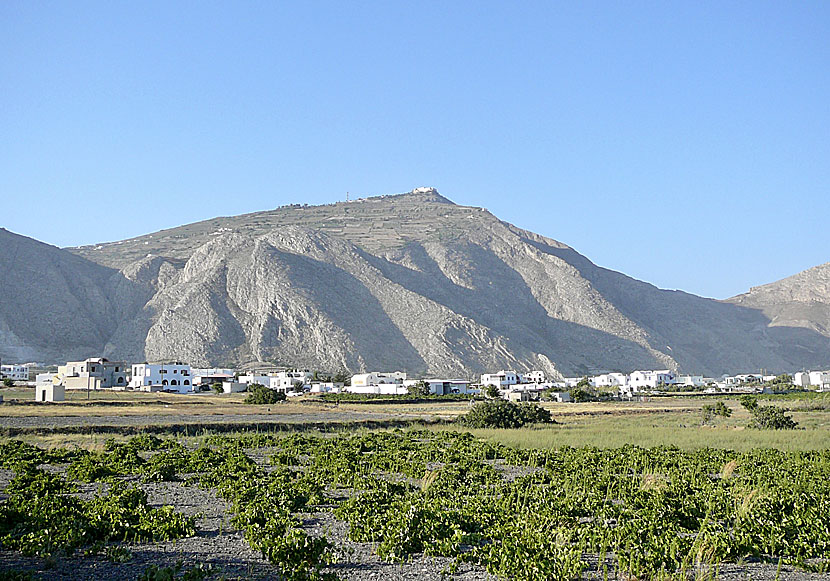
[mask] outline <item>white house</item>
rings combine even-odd
[[[270,386],[271,376],[266,374],[257,374],[249,373],[244,375],[240,375],[237,380],[240,383],[247,385],[255,384],[259,384],[265,386]]]
[[[594,387],[614,387],[623,386],[628,383],[628,377],[624,374],[615,372],[595,376],[588,379]]]
[[[0,365],[0,379],[8,378],[14,381],[29,381],[29,370],[27,366],[14,364],[9,364],[7,365]]]
[[[503,388],[520,383],[519,375],[514,371],[502,370],[494,374],[482,374],[480,378],[480,384],[483,386],[487,386],[492,385],[501,388]]]
[[[130,388],[138,389],[147,386],[162,386],[164,391],[176,391],[182,393],[192,391],[192,371],[190,365],[178,362],[160,363],[156,364],[144,363],[132,365],[132,377],[129,383]]]
[[[519,383],[544,383],[547,379],[544,371],[538,370],[526,372],[519,374]]]
[[[230,368],[191,368],[192,385],[198,385],[218,383],[222,383],[233,379],[235,374],[235,370]]]
[[[351,387],[363,387],[384,385],[393,384],[402,385],[406,378],[406,373],[397,371],[393,372],[372,372],[361,374],[353,375],[351,379]]]
[[[65,401],[65,388],[61,383],[54,384],[50,382],[47,384],[37,385],[35,389],[35,401],[42,402],[50,402]]]
[[[706,385],[704,378],[700,375],[683,375],[677,377],[676,384],[686,386],[700,387]]]
[[[272,389],[283,392],[291,391],[298,382],[303,386],[310,384],[314,375],[307,369],[302,370],[298,369],[291,369],[272,374],[269,378],[269,383],[264,384]]]
[[[662,385],[668,385],[676,383],[676,377],[675,373],[669,370],[638,370],[632,372],[628,378],[628,385],[635,391],[642,388],[655,388]]]
[[[793,384],[801,387],[806,388],[810,386],[810,376],[809,372],[797,372],[793,374]]]
[[[819,391],[822,391],[830,389],[830,372],[826,371],[810,371],[809,374],[809,381],[811,386],[817,387]]]

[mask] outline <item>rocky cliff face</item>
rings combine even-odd
[[[100,353],[129,360],[182,359],[198,365],[267,361],[327,370],[403,369],[415,374],[464,375],[502,368],[545,369],[553,375],[664,367],[709,374],[745,369],[784,370],[830,363],[827,319],[810,319],[810,325],[779,324],[769,318],[769,307],[736,299],[722,302],[658,288],[597,266],[566,245],[503,223],[484,209],[457,206],[430,188],[411,193],[322,206],[291,206],[243,216],[218,218],[116,243],[62,250],[4,232],[0,254],[11,270],[24,269],[14,285],[3,285],[3,303],[0,307],[0,353],[4,358],[49,360]],[[52,291],[39,292],[33,274],[42,270],[51,273]],[[814,289],[827,307],[828,288]],[[12,252],[15,244],[28,253]]]

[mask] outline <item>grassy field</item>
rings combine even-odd
[[[603,448],[619,447],[628,444],[650,447],[665,445],[688,449],[711,447],[745,451],[755,448],[774,448],[782,450],[810,450],[830,448],[830,394],[796,394],[787,396],[763,397],[760,403],[778,405],[788,408],[801,429],[794,431],[763,431],[747,428],[750,418],[736,399],[718,398],[734,411],[730,418],[716,418],[713,425],[701,426],[701,407],[714,400],[703,397],[682,397],[656,398],[643,402],[610,402],[571,404],[543,403],[556,419],[557,425],[513,430],[472,430],[476,436],[521,448],[548,448],[592,446]],[[232,421],[254,415],[270,414],[277,423],[283,417],[313,414],[317,417],[331,415],[333,421],[344,412],[388,419],[450,420],[469,411],[469,402],[385,403],[381,404],[351,403],[332,404],[307,396],[268,406],[247,405],[243,402],[245,394],[216,394],[182,395],[158,393],[97,391],[88,394],[84,391],[67,391],[67,402],[51,404],[34,404],[32,389],[13,388],[0,391],[7,403],[0,405],[0,426],[4,418],[80,416],[88,418],[142,416],[162,417],[174,415],[223,416]],[[26,436],[28,441],[50,447],[75,444],[88,449],[99,449],[110,435],[54,435]],[[463,428],[443,425],[432,428],[457,430]]]

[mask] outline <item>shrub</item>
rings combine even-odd
[[[756,398],[750,395],[746,394],[740,397],[739,400],[741,406],[751,412],[759,407]]]
[[[535,423],[555,423],[551,416],[550,412],[535,404],[527,403],[517,404],[503,400],[496,400],[476,404],[466,415],[462,416],[460,420],[464,425],[474,428],[516,428]]]
[[[244,403],[253,404],[273,404],[286,399],[286,395],[283,393],[275,391],[260,384],[250,384],[247,389],[248,395],[244,398]]]
[[[799,425],[792,418],[785,413],[785,410],[776,406],[757,406],[751,411],[752,415],[752,426],[758,429],[773,429],[777,430],[784,429],[794,429]]]
[[[582,402],[586,402],[591,401],[594,399],[591,393],[584,388],[580,386],[572,387],[569,393],[572,401],[577,403]]]
[[[709,423],[713,418],[715,416],[730,417],[732,414],[732,409],[725,405],[723,401],[719,401],[715,404],[707,404],[702,407],[702,423],[705,424]]]
[[[222,394],[224,393],[224,389],[222,383],[216,382],[211,385],[211,389],[217,394]]]

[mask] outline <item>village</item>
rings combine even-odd
[[[34,387],[34,400],[42,402],[64,401],[67,390],[164,392],[184,394],[242,393],[252,385],[257,384],[292,397],[306,394],[341,393],[390,396],[419,395],[423,396],[476,395],[484,394],[512,401],[534,401],[543,400],[559,402],[579,401],[581,394],[590,393],[608,399],[629,399],[663,393],[721,394],[726,393],[767,393],[788,390],[830,391],[830,371],[801,371],[790,374],[771,375],[748,373],[722,376],[717,378],[678,374],[671,370],[636,370],[629,373],[618,372],[552,379],[540,370],[523,372],[506,370],[480,375],[477,381],[458,378],[410,378],[402,371],[327,375],[309,370],[271,366],[252,369],[216,368],[197,368],[179,361],[130,364],[99,357],[57,365],[57,370],[38,373],[32,379],[30,371],[36,364],[12,364],[0,366],[0,379],[6,383]]]

